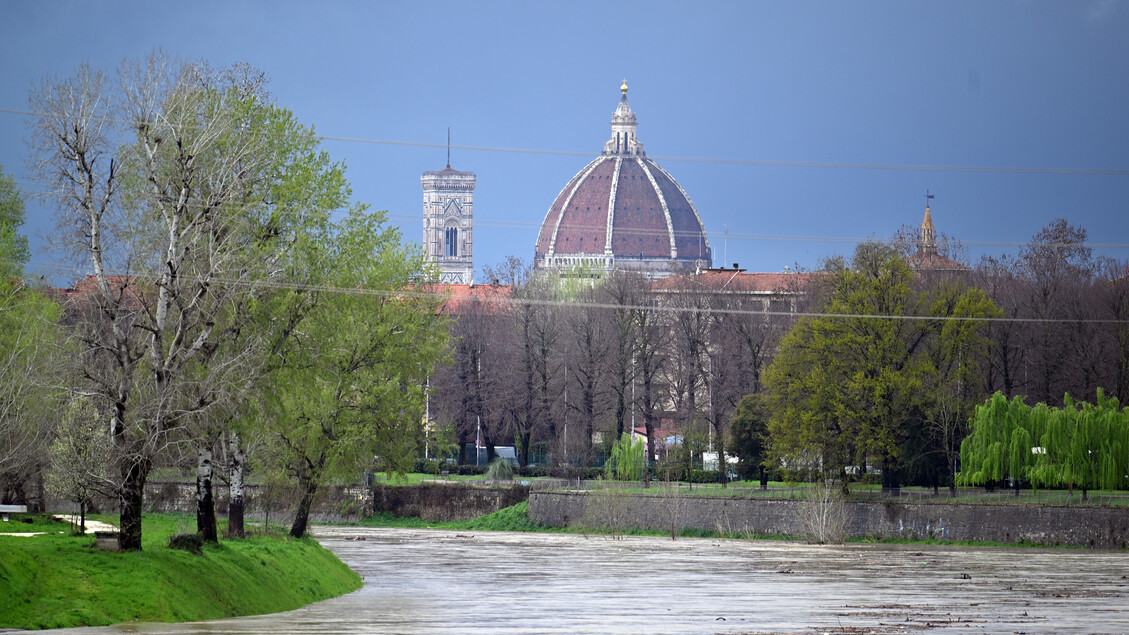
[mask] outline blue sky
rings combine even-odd
[[[890,236],[901,224],[919,225],[928,189],[937,229],[965,242],[971,254],[1010,252],[1058,216],[1085,228],[1099,252],[1129,260],[1129,2],[1110,0],[955,2],[749,2],[718,2],[0,2],[0,109],[26,110],[28,89],[47,74],[68,75],[83,61],[114,72],[123,57],[138,58],[158,47],[181,59],[205,59],[218,66],[244,60],[266,71],[276,100],[324,136],[443,145],[450,125],[454,145],[544,151],[540,153],[453,149],[452,167],[477,172],[475,256],[477,268],[513,254],[530,260],[539,225],[556,194],[606,141],[622,78],[627,78],[644,148],[685,188],[703,217],[718,264],[736,262],[753,271],[779,271],[788,265],[817,266],[823,256],[850,252],[858,239]],[[434,147],[326,140],[323,147],[346,163],[356,199],[388,212],[410,241],[421,239],[421,172],[443,168],[447,151]],[[29,195],[39,190],[26,169],[27,116],[0,111],[0,162]],[[45,250],[39,235],[50,231],[52,210],[33,200],[27,207],[34,254],[30,267],[64,283],[83,271],[57,268],[62,257]],[[959,170],[916,169],[925,166],[971,168]]]

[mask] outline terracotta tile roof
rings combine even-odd
[[[97,302],[100,291],[97,275],[89,275],[78,281],[71,287],[54,289],[48,293],[49,297],[53,297],[66,307],[84,308]],[[124,309],[133,310],[141,308],[143,301],[132,278],[128,276],[107,276],[107,281],[115,295],[121,293],[125,296]]]
[[[675,276],[654,281],[651,288],[660,292],[669,292],[686,289],[689,284],[713,291],[759,294],[798,292],[804,291],[811,282],[818,277],[826,275],[821,273],[751,273],[738,269],[709,269],[699,273],[682,276]]]
[[[511,285],[453,284],[433,284],[423,288],[426,292],[444,295],[448,298],[440,309],[442,313],[455,316],[464,314],[477,310],[489,313],[497,313],[508,310],[508,301],[512,294],[512,289]]]
[[[906,261],[908,266],[912,269],[919,271],[944,271],[965,272],[970,271],[970,268],[938,254],[926,253],[919,252],[910,257]]]

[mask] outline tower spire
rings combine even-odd
[[[448,125],[447,154],[447,158],[446,167],[450,169],[450,151],[451,139],[450,132],[450,128]]]
[[[935,237],[935,230],[931,215],[929,201],[936,197],[927,191],[926,196],[926,207],[923,221],[920,229],[919,254],[934,255],[938,253]]]

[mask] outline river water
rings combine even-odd
[[[362,590],[287,613],[186,624],[134,624],[92,629],[70,629],[68,633],[395,633],[692,633],[1129,632],[1129,556],[1123,552],[1069,550],[877,545],[815,546],[788,542],[487,532],[315,527],[317,538],[366,579]]]

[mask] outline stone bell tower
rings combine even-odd
[[[472,284],[474,271],[472,254],[473,204],[476,175],[471,172],[463,172],[451,168],[449,163],[443,170],[424,172],[421,178],[423,193],[423,245],[428,255],[440,268],[440,283]]]

